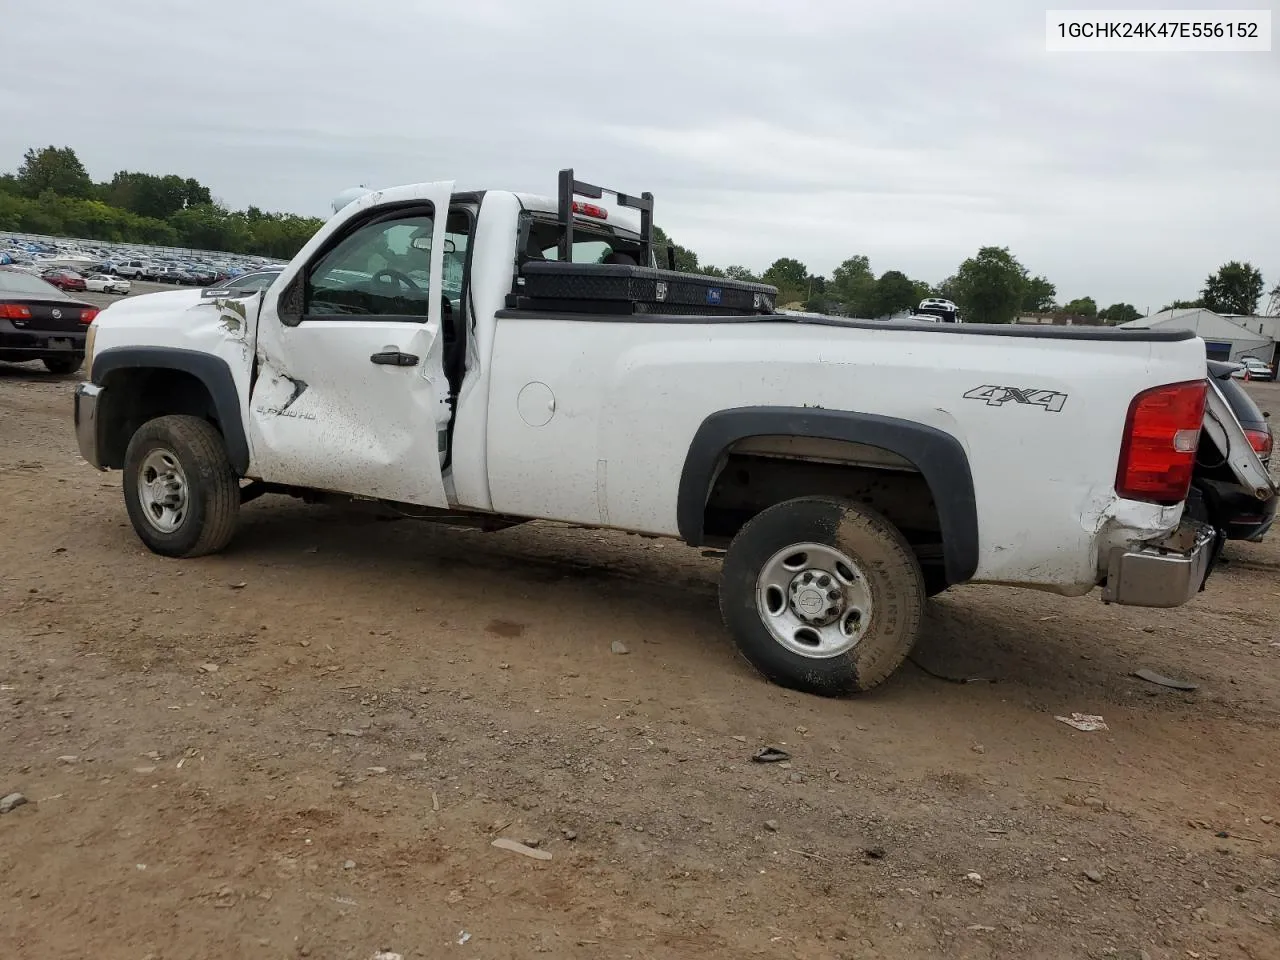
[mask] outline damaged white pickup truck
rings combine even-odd
[[[122,469],[126,510],[139,537],[159,555],[189,557],[217,551],[231,541],[240,505],[264,493],[368,501],[417,517],[495,529],[536,518],[660,535],[724,553],[719,605],[744,657],[775,682],[830,696],[873,688],[899,667],[917,637],[925,597],[964,582],[993,582],[1082,596],[1101,584],[1108,602],[1155,606],[1182,605],[1204,587],[1214,551],[1213,531],[1182,518],[1208,395],[1204,343],[1190,332],[877,322],[778,314],[773,288],[658,269],[652,247],[652,196],[605,191],[562,170],[556,199],[500,191],[458,192],[448,181],[371,192],[339,210],[266,290],[234,298],[183,291],[122,300],[101,312],[89,332],[90,378],[75,393],[75,425],[82,456],[98,469]],[[1239,473],[1265,497],[1274,493],[1243,436],[1230,447]],[[1221,431],[1240,430],[1228,410]]]

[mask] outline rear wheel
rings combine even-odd
[[[84,354],[71,354],[66,356],[44,357],[42,362],[49,372],[58,375],[69,375],[80,368],[84,360]]]
[[[917,558],[899,531],[879,514],[863,506],[827,497],[798,498],[770,507],[749,521],[736,536],[726,552],[720,590],[721,612],[740,652],[769,680],[784,686],[828,697],[870,690],[890,676],[907,656],[919,632],[926,590]]]
[[[126,505],[134,530],[151,551],[169,557],[194,557],[217,552],[229,543],[235,530],[240,502],[239,481],[231,469],[221,434],[212,424],[192,416],[165,416],[148,421],[135,432],[126,451],[123,478]]]

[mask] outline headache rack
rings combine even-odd
[[[571,168],[561,170],[559,174],[558,201],[558,216],[562,230],[560,241],[560,261],[570,262],[573,247],[574,213],[583,213],[590,216],[592,204],[576,204],[574,197],[583,197],[591,199],[602,199],[605,192],[615,197],[619,205],[639,210],[641,218],[640,238],[643,262],[648,263],[651,258],[653,226],[653,193],[645,192],[638,197],[574,179],[574,172]]]
[[[673,246],[667,249],[667,269],[653,268],[653,194],[644,192],[639,197],[577,180],[571,168],[559,173],[558,212],[559,228],[558,261],[522,257],[511,294],[507,297],[508,308],[541,311],[618,315],[639,314],[720,315],[775,314],[777,289],[768,285],[676,271]],[[600,200],[606,192],[614,196],[620,206],[640,210],[640,263],[636,265],[613,263],[572,263],[576,217],[605,220],[608,213],[601,207],[574,199]]]

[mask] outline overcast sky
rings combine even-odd
[[[1251,260],[1272,287],[1280,278],[1280,54],[1048,54],[1042,6],[1023,2],[788,0],[644,0],[634,3],[557,0],[216,0],[212,3],[177,0],[0,0],[0,170],[14,170],[28,145],[73,145],[96,180],[122,169],[195,176],[228,204],[327,216],[331,199],[345,187],[455,178],[463,185],[554,193],[556,169],[572,164],[581,178],[628,190],[656,192],[657,221],[705,262],[763,268],[778,256],[794,256],[824,275],[851,254],[867,254],[877,272],[895,268],[937,282],[982,245],[1007,245],[1028,268],[1056,282],[1060,301],[1083,295],[1155,310],[1170,299],[1196,297],[1206,275],[1227,259]]]

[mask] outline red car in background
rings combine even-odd
[[[65,269],[54,269],[41,274],[42,278],[47,282],[65,291],[83,291],[87,289],[85,279],[82,275],[73,270]]]

